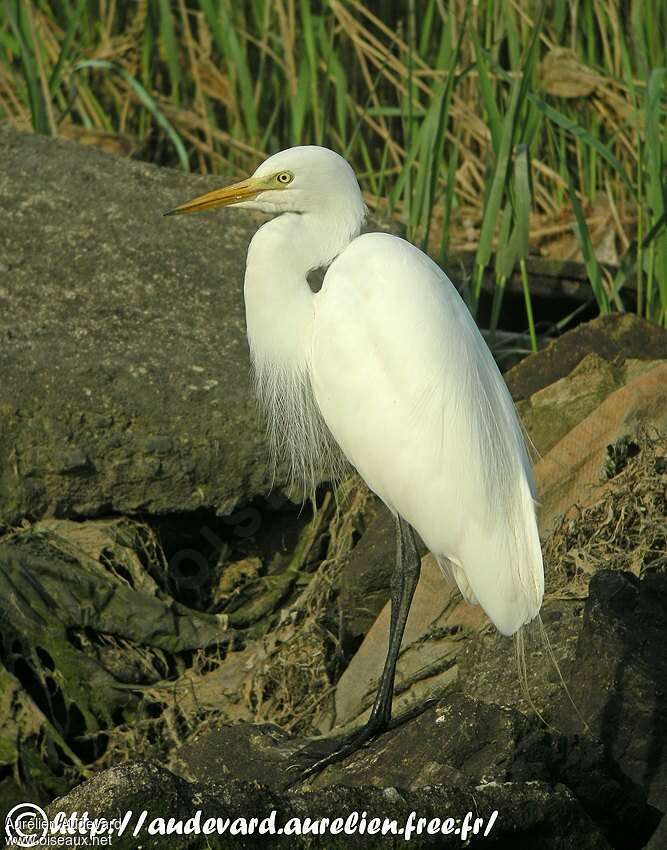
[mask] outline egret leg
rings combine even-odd
[[[299,755],[303,758],[329,750],[327,754],[317,760],[300,773],[300,778],[305,778],[318,772],[328,765],[342,760],[389,727],[391,718],[396,665],[409,612],[421,569],[421,563],[412,528],[401,517],[397,517],[397,550],[396,561],[391,581],[391,613],[388,649],[384,667],[369,718],[365,725],[342,738],[319,741],[307,746]]]
[[[412,528],[401,517],[397,517],[397,547],[396,562],[391,581],[391,617],[388,649],[384,667],[371,713],[365,728],[371,727],[372,734],[385,730],[389,724],[391,717],[396,665],[409,612],[414,594],[420,577],[421,563]]]

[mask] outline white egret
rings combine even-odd
[[[512,635],[540,612],[544,582],[531,467],[514,404],[493,358],[462,299],[446,275],[431,259],[407,241],[385,233],[360,234],[366,211],[355,173],[342,156],[319,146],[299,146],[272,155],[246,180],[205,194],[166,213],[186,213],[232,205],[277,215],[257,231],[248,250],[244,289],[248,337],[259,397],[267,415],[274,447],[287,453],[293,472],[308,489],[324,473],[334,479],[347,459],[392,512],[397,526],[397,560],[391,584],[391,620],[388,653],[368,723],[315,765],[314,770],[345,755],[390,724],[396,660],[421,568],[413,528],[470,603],[480,605],[503,635]],[[313,293],[307,281],[309,271],[328,266],[320,292]]]

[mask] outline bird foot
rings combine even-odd
[[[345,735],[332,736],[314,739],[295,752],[292,757],[293,762],[287,769],[293,776],[290,786],[298,783],[318,773],[330,764],[338,763],[362,748],[385,729],[387,725],[376,723],[370,723]]]
[[[344,735],[330,736],[314,739],[292,754],[292,763],[287,769],[293,776],[287,787],[291,787],[322,771],[327,766],[344,760],[368,744],[384,732],[397,728],[420,714],[438,700],[430,699],[392,719],[376,719],[370,721],[362,727]]]

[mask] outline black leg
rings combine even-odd
[[[388,727],[391,717],[396,665],[411,604],[420,576],[421,564],[412,529],[400,516],[397,520],[397,549],[396,562],[391,581],[391,619],[388,649],[385,664],[372,710],[367,725],[371,727],[375,733],[382,731]]]
[[[328,749],[328,754],[320,758],[302,771],[299,778],[305,778],[318,772],[329,764],[342,760],[390,726],[396,665],[411,604],[420,574],[421,564],[412,529],[402,518],[397,517],[397,556],[391,582],[391,616],[388,649],[386,659],[373,706],[367,724],[341,739],[333,739],[316,743],[313,747],[307,746],[303,752],[303,757]]]

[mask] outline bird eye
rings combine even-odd
[[[293,179],[294,175],[290,172],[283,172],[278,174],[276,178],[279,183],[286,185],[290,183]]]

